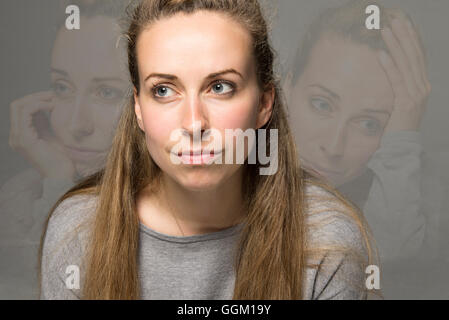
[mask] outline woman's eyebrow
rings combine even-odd
[[[241,78],[243,79],[243,75],[234,69],[230,68],[231,69],[228,69],[214,73],[211,74],[206,77],[206,79],[216,78],[217,77],[225,74],[232,73],[237,75]]]
[[[206,78],[207,79],[211,79],[225,74],[232,73],[236,74],[242,78],[243,80],[243,75],[234,69],[230,68],[231,69],[227,69],[209,74]],[[164,78],[165,79],[171,80],[173,81],[178,79],[178,77],[174,75],[170,74],[158,73],[152,73],[146,77],[144,81],[145,82],[152,77]]]
[[[91,80],[94,82],[99,82],[114,81],[127,83],[125,82],[128,82],[119,77],[115,77],[111,76],[113,77],[98,77]],[[56,73],[66,77],[69,77],[68,73],[66,71],[59,69],[55,68],[51,68],[51,72],[54,73]]]
[[[162,78],[164,78],[170,80],[174,80],[178,79],[178,77],[174,75],[159,73],[152,73],[146,77],[144,81],[145,82],[149,79],[153,77]]]
[[[113,81],[122,82],[126,83],[128,81],[123,80],[122,78],[116,77],[100,77],[92,79],[93,82],[104,82]]]
[[[311,84],[313,85],[309,85],[309,87],[317,87],[326,92],[330,95],[335,99],[338,100],[340,100],[340,96],[338,94],[331,90],[319,84]]]
[[[59,74],[67,77],[68,75],[68,73],[66,71],[59,69],[51,67],[50,70],[50,71],[54,73],[58,73]]]

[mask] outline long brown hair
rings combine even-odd
[[[303,286],[307,254],[311,249],[306,246],[306,225],[305,212],[307,207],[303,192],[308,178],[300,166],[294,141],[288,124],[284,107],[284,99],[273,69],[275,55],[269,41],[267,25],[261,8],[257,0],[143,0],[132,5],[127,9],[129,20],[125,35],[128,45],[128,63],[131,81],[138,94],[139,91],[139,71],[137,67],[136,44],[141,31],[153,22],[182,12],[188,14],[201,10],[222,13],[242,24],[251,35],[259,85],[263,89],[275,88],[275,95],[272,116],[264,129],[278,129],[278,171],[273,175],[263,176],[258,174],[260,164],[245,164],[244,188],[247,212],[235,259],[235,280],[234,299],[301,299],[304,293]],[[48,218],[48,222],[54,209],[64,200],[78,194],[95,194],[98,200],[86,255],[87,267],[82,295],[83,299],[140,299],[138,275],[139,220],[136,210],[136,195],[147,186],[157,186],[161,171],[148,153],[144,134],[139,127],[134,111],[134,97],[130,94],[129,101],[123,111],[104,169],[87,178],[64,195],[54,206]],[[327,185],[317,181],[313,183],[333,192],[347,207],[345,213],[351,215],[360,227],[362,234],[367,237],[363,219],[356,209]],[[45,235],[45,230],[41,238],[40,259]],[[266,145],[271,141],[267,136]]]

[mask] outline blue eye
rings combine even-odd
[[[315,98],[311,100],[311,104],[313,108],[320,112],[328,112],[332,111],[330,104],[323,100],[321,99]]]
[[[119,98],[123,95],[121,91],[111,87],[101,87],[98,92],[98,95],[102,98],[107,100],[111,100]]]
[[[372,119],[365,119],[360,121],[359,120],[360,127],[369,135],[375,135],[381,131],[381,125],[378,120]]]
[[[64,84],[59,82],[55,82],[52,87],[52,88],[56,95],[60,96],[65,95],[69,93],[70,93],[70,88]]]
[[[219,83],[215,83],[212,87],[212,91],[213,89],[214,93],[222,95],[233,91],[234,87],[230,84],[225,82],[217,82]]]
[[[156,86],[155,88],[154,86],[153,92],[156,97],[169,97],[170,95],[170,91],[174,91],[172,89],[166,86]]]

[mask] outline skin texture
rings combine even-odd
[[[73,181],[75,174],[81,177],[98,170],[111,144],[116,122],[119,116],[124,95],[129,85],[123,67],[124,63],[115,47],[116,41],[115,22],[113,18],[98,16],[85,19],[81,18],[82,28],[74,32],[61,28],[55,40],[51,60],[51,90],[32,94],[14,101],[11,105],[11,123],[10,144],[12,148],[23,155],[41,174],[45,178]],[[65,146],[85,150],[77,155]],[[43,111],[49,114],[49,121],[44,118]]]
[[[232,225],[242,217],[242,164],[174,165],[170,159],[170,152],[176,141],[170,141],[170,135],[174,130],[181,129],[183,133],[180,141],[189,150],[204,149],[211,142],[202,143],[200,147],[192,145],[194,132],[207,136],[210,129],[218,130],[224,139],[226,129],[258,129],[269,120],[274,99],[274,90],[263,92],[258,86],[250,36],[240,24],[220,14],[200,11],[190,15],[179,14],[159,21],[147,28],[139,37],[137,45],[138,63],[140,78],[140,93],[135,92],[135,111],[140,127],[145,133],[149,153],[162,171],[163,188],[157,196],[142,191],[138,204],[141,220],[153,229],[168,234],[182,235],[203,233],[222,229]],[[144,80],[153,73],[174,75],[176,79],[154,76]],[[230,146],[221,141],[215,141],[214,145],[225,148],[223,155]],[[211,74],[232,69],[239,74],[231,72],[209,78]],[[194,126],[199,121],[202,126]]]

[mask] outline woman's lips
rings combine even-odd
[[[71,159],[83,162],[90,161],[97,159],[103,154],[106,152],[102,151],[97,151],[99,150],[80,148],[72,147],[65,145],[64,147],[66,151]]]
[[[181,160],[183,164],[195,165],[199,165],[210,164],[219,156],[222,154],[222,150],[216,150],[218,151],[210,150],[205,150],[201,151],[181,151],[176,154]]]
[[[324,177],[334,176],[341,175],[345,172],[343,171],[337,171],[332,169],[324,168],[316,164],[310,165],[307,161],[303,161],[305,168],[307,168],[310,170],[315,172]]]

